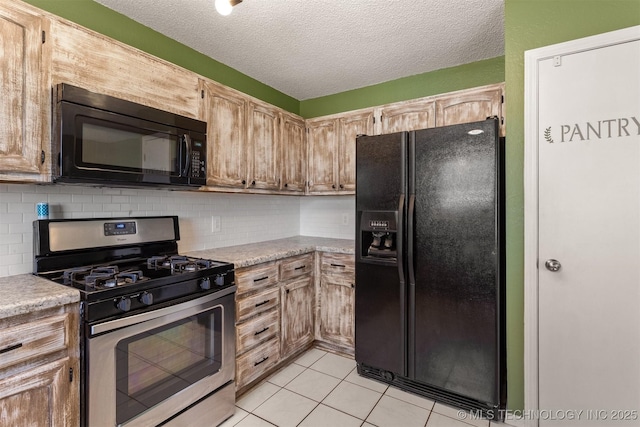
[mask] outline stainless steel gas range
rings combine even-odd
[[[39,220],[34,222],[34,273],[58,283],[76,288],[81,292],[81,422],[83,426],[202,425],[216,425],[233,414],[235,399],[235,313],[234,294],[236,289],[233,264],[178,255],[179,226],[177,216],[63,220]]]

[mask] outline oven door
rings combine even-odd
[[[155,425],[168,419],[233,380],[235,368],[235,337],[234,326],[235,318],[234,287],[222,291],[172,306],[91,326],[86,350],[87,364],[87,426],[103,425],[144,426]]]

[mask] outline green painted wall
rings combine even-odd
[[[47,11],[146,52],[245,93],[294,113],[299,114],[299,101],[192,49],[92,0],[24,0],[28,3]]]
[[[535,48],[623,28],[640,24],[640,0],[505,0],[505,56],[507,139],[506,155],[507,227],[507,316],[508,370],[508,408],[521,410],[524,406],[524,369],[523,365],[524,349],[523,314],[524,310],[524,269],[523,265],[524,247],[524,207],[523,184],[524,134],[524,51]]]
[[[306,118],[316,117],[340,112],[412,99],[480,86],[504,81],[504,56],[425,73],[327,96],[306,100],[300,102],[300,115]]]

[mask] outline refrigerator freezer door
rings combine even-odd
[[[355,304],[355,358],[358,363],[376,367],[400,375],[406,375],[406,295],[405,262],[403,258],[405,237],[403,233],[406,216],[406,170],[407,132],[373,137],[359,137],[356,142],[356,277]]]
[[[409,162],[409,189],[412,211],[408,220],[414,235],[409,251],[413,254],[409,275],[416,280],[410,284],[410,311],[416,315],[409,323],[409,370],[412,379],[484,402],[499,403],[499,353],[500,344],[498,295],[499,289],[499,248],[497,228],[498,221],[499,185],[497,163],[499,149],[497,119],[482,122],[416,131],[410,150],[415,156],[415,162]]]

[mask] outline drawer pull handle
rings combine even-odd
[[[254,279],[254,282],[257,282],[265,280],[269,278],[269,276],[265,276],[263,277],[259,277],[261,278]]]
[[[257,366],[261,364],[267,360],[268,360],[269,356],[267,356],[265,357],[259,361],[254,363],[254,366]]]
[[[301,266],[295,267],[294,270],[300,270],[305,268],[306,266],[307,265],[303,265]]]
[[[17,343],[19,344],[12,345],[0,350],[0,354],[6,353],[11,351],[22,347],[24,345],[21,343]]]
[[[265,301],[255,304],[255,307],[258,307],[268,303],[271,300],[265,300]]]
[[[332,263],[330,264],[332,267],[345,268],[345,265],[340,264],[336,264]]]
[[[255,337],[256,336],[265,332],[270,329],[268,328],[270,327],[265,327],[265,328],[261,330],[254,333]]]

